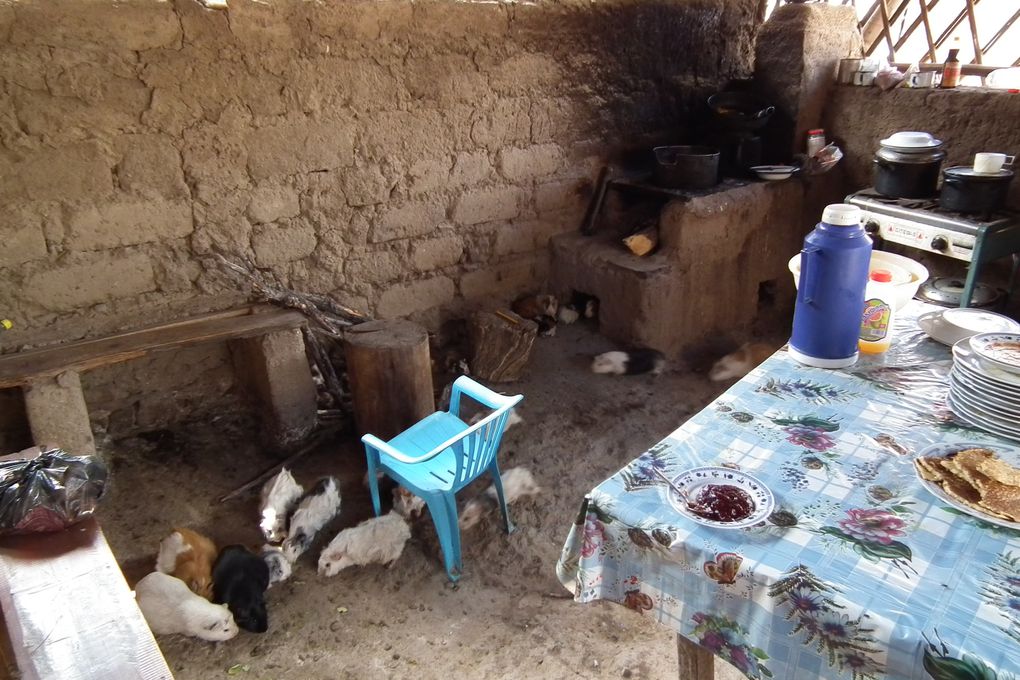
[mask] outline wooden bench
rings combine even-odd
[[[91,369],[143,357],[154,352],[168,351],[215,341],[230,341],[244,379],[262,399],[268,433],[275,445],[285,446],[304,437],[316,424],[315,388],[304,352],[304,343],[300,328],[307,322],[301,312],[265,305],[251,306],[208,314],[100,338],[0,356],[0,389],[18,387],[22,389],[30,428],[35,444],[55,444],[73,453],[94,453],[95,449],[86,402],[81,388],[80,373]]]
[[[2,651],[4,677],[17,677],[26,680],[93,680],[97,678],[116,678],[120,680],[172,680],[172,675],[140,611],[97,522],[90,518],[62,532],[5,538],[0,545],[0,597],[6,634]]]

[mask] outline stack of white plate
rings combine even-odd
[[[954,362],[950,377],[949,405],[955,414],[967,422],[994,434],[1020,441],[1020,333],[982,333],[959,341],[953,347]]]

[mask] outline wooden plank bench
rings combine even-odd
[[[6,537],[0,545],[0,596],[6,633],[3,658],[7,676],[33,680],[98,680],[103,677],[124,680],[172,680],[172,675],[97,522],[91,518],[59,533]]]
[[[95,447],[79,374],[91,369],[142,357],[154,352],[168,351],[214,341],[229,341],[236,357],[244,368],[242,376],[262,399],[270,437],[276,445],[284,446],[306,435],[315,425],[315,389],[304,353],[304,344],[300,328],[306,324],[305,316],[299,312],[266,305],[251,306],[208,314],[104,337],[0,356],[0,389],[18,387],[22,388],[30,428],[35,444],[54,444],[74,453],[95,453]]]

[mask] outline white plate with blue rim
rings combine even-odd
[[[975,407],[970,403],[960,398],[959,393],[951,389],[947,397],[947,404],[956,416],[973,425],[998,436],[1012,440],[1020,441],[1020,428],[1010,421],[1001,417],[995,416],[982,409]]]
[[[966,338],[953,345],[952,351],[955,363],[960,363],[966,368],[998,386],[1005,389],[1014,394],[1020,393],[1020,375],[1015,374],[1001,369],[989,362],[985,362],[972,348],[973,338]]]
[[[705,517],[692,511],[680,494],[673,487],[667,488],[667,496],[670,503],[679,513],[698,524],[709,527],[724,529],[739,529],[753,526],[765,521],[775,508],[775,499],[768,487],[754,476],[741,471],[725,467],[705,466],[690,469],[672,478],[672,485],[684,490],[692,501],[696,501],[708,485],[730,486],[735,487],[749,496],[752,507],[748,515],[732,521],[722,521]]]
[[[992,450],[1001,460],[1014,467],[1020,468],[1020,449],[1006,445],[969,442],[935,444],[918,452],[916,457],[942,457],[965,450],[978,448]],[[954,498],[945,492],[937,483],[924,479],[915,467],[915,473],[922,486],[941,501],[968,515],[998,526],[1020,530],[1020,522],[1014,522],[989,515]]]
[[[980,358],[981,362],[989,362],[1001,370],[1006,371],[1020,378],[1020,333],[981,333],[970,338],[970,347]]]
[[[980,401],[996,408],[1011,411],[1016,411],[1020,421],[1020,392],[1014,393],[998,389],[992,384],[973,374],[967,372],[957,365],[950,371],[951,384],[969,396],[980,396]]]

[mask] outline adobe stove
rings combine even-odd
[[[862,212],[862,222],[867,233],[888,242],[969,262],[967,276],[960,301],[960,307],[970,306],[983,264],[1011,254],[1013,259],[1008,291],[1012,291],[1020,259],[1020,212],[1003,210],[987,215],[966,214],[944,210],[939,205],[937,198],[912,199],[898,199],[884,196],[869,188],[847,196],[845,201],[860,208]]]

